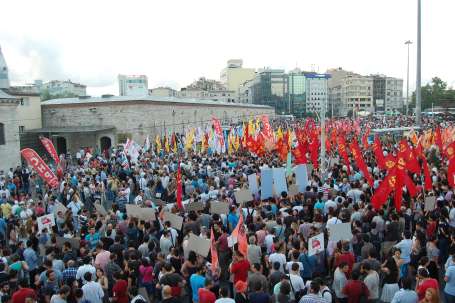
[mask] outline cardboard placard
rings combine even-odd
[[[210,239],[205,239],[203,238],[190,233],[188,244],[188,249],[189,251],[193,251],[200,255],[206,258],[208,254],[210,249]]]
[[[319,253],[324,251],[324,234],[322,233],[310,238],[308,242],[308,255],[311,256]]]
[[[132,217],[137,218],[140,220],[149,221],[153,221],[156,219],[155,216],[155,210],[152,208],[142,208],[136,205],[130,204],[126,204],[126,209],[128,217]]]
[[[65,242],[70,242],[71,245],[73,249],[77,249],[76,250],[80,248],[80,243],[81,239],[79,237],[73,238],[66,238],[58,236],[56,238],[56,243],[57,247],[62,248]]]
[[[267,199],[273,197],[273,173],[271,169],[262,169],[261,172],[261,200]]]
[[[249,189],[252,194],[257,194],[258,192],[258,187],[257,176],[255,173],[253,174],[248,175],[248,179]]]
[[[429,196],[425,197],[425,211],[431,211],[435,209],[436,207],[436,197],[434,196]]]
[[[241,190],[234,192],[234,194],[237,203],[242,204],[253,200],[253,196],[251,191],[248,189],[241,189]]]
[[[52,226],[56,225],[55,224],[55,218],[53,213],[51,214],[45,215],[37,218],[38,224],[38,229],[40,233],[46,228],[50,233]]]
[[[343,240],[350,241],[353,237],[350,223],[340,223],[338,224],[331,224],[327,225],[327,227],[329,231],[329,240],[337,242]]]
[[[274,183],[275,191],[277,196],[281,196],[282,191],[283,192],[287,192],[288,191],[287,186],[285,174],[286,174],[285,169],[285,168],[280,167],[278,168],[273,168],[272,171],[273,185]]]
[[[266,227],[269,232],[276,226],[277,226],[277,222],[274,220],[270,220],[272,221],[267,221],[266,223]]]
[[[61,203],[56,201],[54,207],[54,215],[57,216],[58,212],[61,211],[63,215],[65,214],[68,209]]]
[[[102,205],[98,203],[94,203],[95,208],[97,212],[101,214],[102,216],[106,216],[108,213],[103,205]]]
[[[295,169],[296,179],[296,183],[300,192],[305,192],[307,184],[308,185],[309,182],[308,179],[308,173],[307,166],[309,165],[303,164],[299,164],[301,165],[297,165]]]
[[[178,230],[181,230],[183,223],[183,219],[181,216],[168,212],[164,212],[164,222],[169,221],[172,227]]]
[[[203,203],[201,202],[191,202],[186,205],[186,210],[189,211],[200,211],[204,209],[205,207]]]
[[[210,213],[215,214],[228,214],[229,212],[229,203],[223,202],[211,202],[210,205]]]

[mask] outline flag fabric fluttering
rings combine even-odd
[[[238,250],[245,258],[247,255],[248,247],[245,230],[243,219],[243,216],[240,212],[240,217],[238,222],[237,225],[233,231],[231,235],[233,238],[237,239],[238,249]]]
[[[215,274],[219,265],[217,248],[216,247],[216,243],[213,228],[212,226],[211,230],[211,234],[210,239],[211,245],[210,249],[211,255],[211,270],[213,274]]]
[[[355,139],[351,142],[350,146],[351,152],[356,163],[360,170],[370,186],[371,187],[373,187],[373,179],[363,158],[362,155],[361,151],[356,139]]]
[[[176,182],[176,187],[177,185],[176,192],[176,202],[178,209],[182,210],[183,209],[182,196],[182,184],[181,167],[180,162],[179,160],[178,164]]]
[[[446,151],[447,157],[449,162],[448,169],[447,177],[449,186],[452,186],[450,187],[455,188],[455,141],[454,141],[447,147]]]

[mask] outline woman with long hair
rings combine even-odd
[[[391,302],[394,295],[399,290],[398,281],[399,276],[399,272],[396,260],[393,256],[389,256],[386,261],[382,264],[381,269],[384,275],[384,284],[381,296],[381,302]]]
[[[425,292],[425,296],[423,299],[418,302],[420,303],[439,303],[439,295],[437,290],[433,288],[428,288]]]

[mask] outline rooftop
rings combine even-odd
[[[219,106],[223,106],[253,108],[272,108],[264,105],[247,104],[239,103],[232,103],[222,102],[210,100],[201,100],[193,98],[179,98],[175,97],[155,96],[113,96],[104,98],[100,97],[80,98],[68,98],[52,99],[41,103],[42,106],[64,105],[81,104],[106,103],[125,102],[131,102],[158,103],[163,102],[167,103],[184,104],[206,105]]]

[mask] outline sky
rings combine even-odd
[[[296,67],[323,72],[328,68],[339,67],[362,74],[379,73],[406,79],[407,50],[404,41],[412,40],[410,59],[410,88],[415,88],[417,0],[237,0],[155,0],[105,1],[101,0],[57,1],[48,0],[32,1],[14,0],[1,3],[0,32],[0,44],[9,68],[11,82],[15,85],[34,82],[37,78],[46,81],[55,79],[70,80],[88,85],[88,94],[94,96],[106,93],[118,94],[117,74],[144,74],[148,76],[149,88],[160,86],[183,87],[202,76],[212,79],[219,79],[220,72],[228,59],[242,58],[246,67],[256,68],[269,67],[290,70]],[[455,87],[454,0],[422,0],[422,80],[424,84],[436,75]]]

